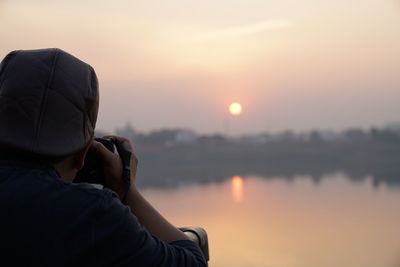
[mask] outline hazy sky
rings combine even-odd
[[[129,122],[140,131],[164,127],[186,127],[202,132],[222,132],[228,123],[231,133],[286,130],[308,130],[313,128],[338,129],[354,126],[367,127],[400,121],[400,0],[281,0],[277,1],[257,0],[170,0],[136,1],[132,0],[108,1],[0,0],[0,57],[4,57],[10,50],[52,47],[59,47],[90,63],[97,71],[101,88],[101,98],[98,128],[110,131]],[[229,116],[227,106],[234,100],[243,104],[243,114],[237,117]]]

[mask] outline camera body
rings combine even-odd
[[[95,153],[89,150],[86,156],[85,161],[84,167],[78,172],[74,180],[75,183],[79,183],[84,182],[92,184],[99,184],[105,186],[104,165],[102,159]],[[113,153],[117,152],[114,142],[108,139],[102,138],[95,138],[95,140],[103,144],[107,149]]]

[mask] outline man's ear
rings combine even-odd
[[[87,144],[79,151],[75,154],[74,160],[73,165],[74,163],[74,168],[78,170],[78,171],[83,168],[85,161],[85,159],[86,155],[92,144],[93,138],[91,138]]]

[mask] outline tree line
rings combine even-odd
[[[309,175],[317,184],[325,175],[336,172],[341,172],[353,180],[361,180],[371,176],[375,185],[385,183],[391,186],[400,185],[400,129],[372,128],[367,130],[354,128],[340,132],[327,132],[315,130],[307,133],[297,133],[290,131],[272,134],[265,133],[234,137],[221,134],[198,134],[193,131],[185,129],[162,129],[145,133],[137,131],[129,124],[124,127],[116,130],[116,134],[127,137],[132,140],[140,160],[139,168],[140,182],[142,186],[171,186],[183,184],[221,181],[234,175],[250,176],[255,175],[268,178],[275,177],[290,180],[299,175]],[[103,135],[100,131],[97,135]]]

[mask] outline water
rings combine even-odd
[[[354,183],[339,173],[325,178],[316,184],[310,177],[298,177],[290,181],[279,178],[247,177],[233,177],[222,183],[190,186],[171,189],[147,189],[142,192],[171,222],[178,226],[202,226],[208,231],[210,244],[210,267],[339,267],[400,267],[400,190],[383,185],[374,186],[371,177]]]

